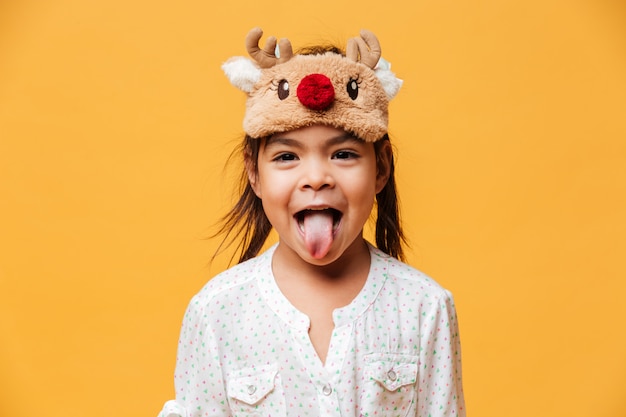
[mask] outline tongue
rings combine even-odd
[[[325,210],[323,211],[309,211],[304,216],[304,239],[308,250],[312,257],[319,259],[323,258],[328,252],[333,241],[333,216],[331,212]]]

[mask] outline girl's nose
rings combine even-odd
[[[313,162],[306,164],[301,183],[301,189],[310,189],[317,191],[326,188],[332,188],[335,184],[334,179],[325,163],[321,162]]]

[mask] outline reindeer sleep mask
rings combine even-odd
[[[263,33],[261,29],[253,28],[246,37],[246,49],[253,60],[243,57],[233,57],[223,64],[222,68],[233,85],[248,94],[243,125],[245,133],[254,138],[259,138],[316,124],[328,125],[345,130],[368,142],[375,142],[387,133],[388,123],[388,103],[397,93],[402,83],[390,70],[390,65],[382,59],[380,46],[375,34],[362,29],[359,37],[348,40],[345,56],[331,52],[315,55],[293,54],[290,42],[286,39],[281,39],[277,46],[277,39],[270,36],[262,50],[258,44]]]

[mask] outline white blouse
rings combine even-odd
[[[309,318],[292,306],[278,288],[270,268],[274,246],[261,255],[217,275],[192,299],[185,315],[180,337],[175,375],[176,399],[166,403],[159,417],[242,416],[313,416],[351,416],[360,417],[417,416],[422,417],[465,416],[461,377],[461,354],[455,310],[451,294],[426,275],[370,246],[371,268],[364,287],[350,305],[334,310],[333,319],[335,324],[325,364],[319,359],[308,336]]]

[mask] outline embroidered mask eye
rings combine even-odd
[[[278,96],[280,100],[285,100],[289,95],[289,84],[287,80],[283,79],[283,80],[279,81],[277,91]]]
[[[358,79],[352,78],[351,77],[347,84],[347,92],[349,96],[352,100],[356,100],[358,96],[359,90],[359,84]]]

